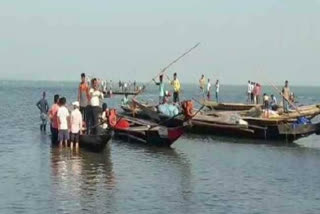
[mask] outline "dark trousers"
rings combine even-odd
[[[91,106],[89,112],[90,112],[89,115],[89,126],[88,126],[90,130],[90,134],[94,134],[93,135],[97,134],[97,128],[99,127],[97,127],[99,123],[99,116],[100,116],[102,112],[102,108],[98,106]]]
[[[179,92],[174,92],[173,95],[173,101],[174,103],[178,103],[179,101]]]
[[[57,143],[58,141],[58,129],[52,127],[52,125],[50,125],[51,133],[51,139],[53,144]]]
[[[90,114],[89,116],[90,112],[90,106],[85,106],[87,107],[80,107],[80,111],[82,115],[83,121],[85,121],[86,127],[89,127],[89,122]]]

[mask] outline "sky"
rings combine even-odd
[[[245,84],[249,80],[263,83],[267,80],[277,84],[287,79],[294,85],[320,85],[320,67],[320,0],[211,0],[125,0],[30,0],[26,1],[16,0],[0,0],[0,79],[70,81],[79,80],[80,73],[84,72],[93,76],[107,79],[129,81],[149,81],[164,67],[199,41],[201,45],[167,70],[170,77],[176,71],[181,82],[196,83],[202,74],[211,79],[219,79],[222,84]]]

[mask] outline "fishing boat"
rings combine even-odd
[[[263,105],[259,104],[252,104],[234,103],[219,103],[212,101],[204,100],[200,102],[200,103],[206,107],[211,110],[228,111],[247,111],[254,107],[260,107]]]
[[[96,135],[80,135],[79,142],[79,147],[84,147],[88,149],[96,151],[100,151],[103,150],[108,143],[112,137],[112,132],[110,131],[105,131],[105,133],[104,134]]]
[[[214,134],[221,135],[234,134],[240,135],[248,132],[250,133],[254,131],[248,128],[248,123],[241,119],[239,115],[235,114],[205,113],[198,110],[193,109],[192,101],[187,101],[183,102],[181,107],[182,111],[177,115],[172,117],[159,112],[156,107],[151,108],[150,106],[147,107],[136,100],[133,100],[140,111],[136,111],[134,115],[137,117],[146,119],[154,121],[166,126],[169,127],[179,126],[189,119],[192,125],[187,127],[186,131],[191,133],[206,134]]]
[[[112,131],[108,130],[104,130],[103,133],[102,133],[98,135],[90,135],[84,134],[80,135],[79,140],[79,147],[81,147],[85,148],[89,150],[95,151],[99,151],[103,150],[108,143],[112,137],[113,134]],[[53,140],[52,143],[54,145],[58,145],[59,143],[58,141],[54,142]]]
[[[191,120],[192,126],[187,127],[186,131],[192,133],[200,134],[219,135],[235,137],[241,137],[268,140],[277,140],[291,142],[300,138],[308,136],[316,133],[320,133],[320,126],[318,123],[314,124],[295,124],[298,119],[298,114],[294,111],[277,118],[245,117],[235,111],[207,111],[203,112],[199,112],[195,115],[193,115]],[[189,116],[184,114],[171,119],[168,116],[164,115],[149,107],[147,108],[142,104],[136,101],[135,101],[140,110],[134,113],[137,117],[146,118],[163,124],[167,126],[176,126],[182,123]],[[320,113],[317,109],[317,105],[308,106],[300,108],[300,115],[308,116],[309,119]],[[291,127],[289,130],[285,131],[284,127]],[[189,111],[182,107],[184,112]]]
[[[170,147],[175,141],[179,139],[184,132],[186,126],[180,126],[169,128],[150,121],[135,118],[128,116],[121,115],[119,119],[117,119],[116,109],[110,109],[109,112],[108,124],[110,128],[114,131],[114,137],[135,142],[139,142],[150,145],[162,147]]]
[[[105,91],[104,94],[108,97],[112,95],[136,95],[140,93],[140,92],[139,90],[135,91],[115,91],[107,90],[109,91]]]

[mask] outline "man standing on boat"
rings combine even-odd
[[[79,84],[78,93],[78,101],[80,105],[80,111],[82,115],[84,120],[85,120],[87,124],[88,126],[88,106],[90,98],[89,95],[89,89],[90,89],[88,84],[86,81],[86,77],[85,73],[82,73],[81,76],[81,83]]]
[[[284,112],[288,113],[289,111],[289,105],[288,101],[290,97],[290,90],[288,80],[286,80],[285,83],[285,85],[282,90],[283,102],[283,104]]]
[[[220,85],[219,80],[216,80],[215,89],[216,87],[215,97],[216,95],[216,102],[219,103],[219,93]]]
[[[173,86],[174,93],[173,91],[173,102],[175,103],[179,103],[179,95],[181,86],[179,80],[177,78],[177,73],[174,73],[173,78],[175,78],[171,81],[171,85]]]
[[[251,101],[251,95],[252,91],[251,82],[249,79],[247,89],[247,103],[249,104]]]
[[[204,75],[202,73],[202,75],[199,81],[200,87],[201,92],[203,97],[205,97],[205,87],[206,83]]]
[[[89,92],[90,98],[90,121],[89,125],[90,124],[89,128],[92,129],[92,133],[90,134],[98,134],[97,131],[97,126],[99,123],[99,116],[102,112],[102,104],[101,100],[105,99],[104,98],[104,94],[99,90],[99,85],[96,78],[92,79],[92,87]]]
[[[162,104],[164,101],[165,91],[163,79],[163,75],[160,75],[159,78],[159,82],[156,82],[155,79],[153,79],[154,83],[159,86],[159,104]]]
[[[41,120],[40,131],[42,131],[46,132],[47,116],[49,109],[48,103],[46,99],[46,92],[43,92],[42,97],[43,98],[39,100],[36,105],[40,111],[40,118]]]
[[[207,82],[207,86],[206,93],[207,91],[207,96],[208,102],[210,100],[211,96],[211,86],[210,79],[209,78]]]

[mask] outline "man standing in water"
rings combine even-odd
[[[203,73],[199,81],[200,87],[201,92],[203,97],[205,96],[205,86],[206,82]]]
[[[60,144],[60,146],[62,146],[64,142],[66,147],[69,139],[69,135],[70,115],[68,110],[65,106],[66,102],[66,98],[64,97],[63,97],[59,99],[59,102],[60,106],[57,113],[58,123],[59,131],[58,136]]]
[[[39,100],[36,105],[40,111],[40,117],[41,121],[40,130],[46,132],[47,117],[48,111],[49,110],[48,103],[46,99],[46,92],[43,92],[42,97],[43,95],[42,99]]]
[[[90,98],[89,93],[89,89],[90,89],[88,84],[86,81],[86,77],[85,73],[82,73],[81,76],[81,83],[79,84],[78,93],[78,101],[80,105],[80,111],[82,115],[84,120],[85,120],[87,125],[88,125],[88,106]]]
[[[159,78],[159,82],[156,82],[155,79],[153,79],[154,83],[159,86],[159,104],[163,104],[164,100],[165,92],[163,80],[163,75],[160,75]]]
[[[57,143],[58,141],[58,124],[57,113],[59,109],[59,103],[58,105],[59,99],[59,95],[55,94],[57,95],[54,95],[54,103],[51,107],[49,111],[49,116],[51,123],[51,131],[52,141],[53,143]]]
[[[70,120],[71,127],[70,146],[71,150],[73,147],[73,143],[75,143],[75,146],[76,150],[77,150],[79,146],[79,142],[80,134],[82,134],[82,116],[80,111],[79,110],[79,102],[77,101],[72,103],[74,109],[71,113]]]
[[[290,97],[290,91],[288,80],[286,80],[285,83],[285,85],[282,90],[283,102],[283,104],[284,112],[288,113],[289,109],[289,105],[288,101]]]
[[[177,78],[177,73],[174,73],[173,78],[175,78],[171,81],[171,85],[173,86],[174,93],[173,91],[173,101],[174,103],[178,103],[179,101],[179,94],[181,86],[179,80]]]

